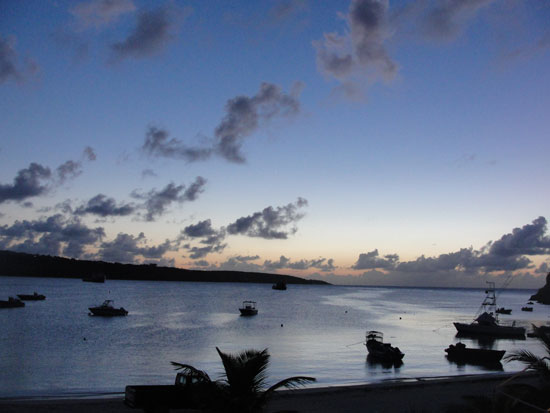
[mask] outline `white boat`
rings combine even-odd
[[[470,335],[481,335],[497,337],[512,337],[525,338],[525,328],[513,325],[500,325],[496,311],[496,305],[495,284],[492,282],[487,282],[489,286],[486,291],[486,296],[480,308],[483,312],[471,323],[463,323],[455,322],[453,323],[458,332],[458,333]]]
[[[113,300],[106,300],[99,306],[89,308],[90,312],[89,315],[108,317],[117,316],[124,316],[128,315],[128,311],[123,308],[124,307],[116,308],[113,305]]]
[[[243,301],[243,305],[239,309],[240,312],[242,316],[248,316],[255,315],[259,312],[258,311],[256,307],[256,302],[252,301]]]

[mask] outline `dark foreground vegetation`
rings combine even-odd
[[[21,253],[9,251],[0,251],[0,275],[7,276],[41,277],[64,278],[79,278],[92,277],[98,274],[105,275],[106,279],[132,280],[173,281],[222,282],[275,283],[280,281],[290,284],[329,284],[322,281],[310,280],[288,275],[232,271],[207,271],[191,270],[169,267],[162,267],[151,264],[144,264],[140,265],[130,264],[112,263],[101,261],[79,260],[52,256]]]

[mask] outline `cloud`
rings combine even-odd
[[[52,175],[51,170],[48,168],[36,163],[31,163],[28,168],[23,169],[18,172],[13,184],[0,184],[0,203],[8,201],[14,201],[19,202],[31,197],[42,195],[48,191],[48,187],[47,183],[50,179]]]
[[[176,185],[173,183],[166,185],[163,189],[159,190],[154,189],[145,194],[141,194],[136,191],[132,192],[132,197],[138,199],[145,200],[144,204],[141,206],[147,210],[145,217],[146,221],[152,221],[158,216],[162,215],[171,203],[176,202],[180,204],[187,201],[193,201],[197,199],[198,195],[204,191],[203,188],[207,181],[199,175],[192,184],[187,188],[183,185]]]
[[[487,6],[495,0],[443,0],[441,1],[435,1],[427,10],[421,22],[422,30],[429,37],[441,40],[449,40],[454,38],[462,31],[464,27],[480,8]]]
[[[377,249],[367,253],[361,253],[357,261],[351,268],[358,270],[380,268],[393,268],[395,264],[399,259],[398,255],[393,254],[391,255],[387,255],[383,258],[379,258],[379,254]]]
[[[136,209],[133,204],[123,204],[119,206],[116,205],[116,201],[112,198],[108,198],[106,195],[98,194],[90,199],[86,204],[79,207],[74,211],[74,214],[79,215],[93,214],[101,217],[116,216],[126,216],[132,214]]]
[[[91,0],[93,1],[81,2],[69,9],[69,12],[77,19],[77,28],[80,30],[85,30],[92,27],[97,29],[114,22],[119,19],[122,15],[129,13],[134,12],[136,8],[132,0]]]
[[[213,149],[211,148],[195,148],[186,146],[184,143],[174,138],[170,139],[168,137],[168,131],[154,127],[149,127],[146,134],[145,141],[142,147],[142,151],[151,156],[158,157],[163,157],[175,159],[179,159],[191,162],[208,159],[212,155]]]
[[[4,38],[0,36],[0,84],[6,82],[10,79],[20,83],[27,79],[30,76],[38,72],[39,68],[37,64],[31,59],[25,59],[22,65],[18,62],[20,60],[15,48],[16,40],[14,36]]]
[[[363,85],[369,76],[380,77],[387,79],[393,78],[397,71],[397,65],[389,55],[385,43],[393,34],[388,12],[389,4],[387,0],[352,0],[347,16],[344,16],[347,26],[346,34],[324,33],[324,40],[313,42],[317,52],[317,63],[321,72],[336,79],[341,82],[340,90],[349,96],[354,95]]]
[[[175,138],[169,139],[169,135],[166,130],[153,127],[149,127],[141,150],[150,156],[180,159],[190,162],[209,159],[215,153],[228,161],[236,163],[243,163],[247,160],[240,151],[244,140],[258,130],[263,122],[267,122],[275,117],[290,117],[299,113],[300,105],[297,98],[302,87],[297,83],[290,94],[285,94],[278,86],[268,83],[262,83],[257,94],[251,97],[241,95],[227,101],[225,108],[225,115],[216,128],[214,133],[215,137],[214,142],[205,147],[192,147]]]
[[[322,271],[333,271],[335,268],[333,259],[329,259],[321,258],[313,260],[307,260],[303,259],[298,261],[293,262],[288,258],[284,256],[280,256],[279,261],[272,262],[274,261],[268,260],[264,261],[262,268],[266,271],[274,271],[282,269],[305,270],[313,268],[319,269]]]
[[[65,219],[60,213],[52,216],[32,221],[17,221],[10,226],[0,226],[0,248],[29,253],[65,256],[79,258],[85,254],[85,247],[94,245],[104,237],[105,233],[103,227],[90,228],[83,224],[76,218]]]
[[[61,185],[68,179],[73,179],[78,176],[82,173],[82,166],[80,162],[77,162],[70,160],[64,163],[56,168],[57,177]]]
[[[98,257],[103,260],[111,262],[132,263],[139,263],[144,262],[143,259],[154,260],[162,260],[165,253],[174,250],[171,242],[167,240],[162,244],[150,247],[146,247],[146,237],[142,231],[137,237],[130,234],[123,233],[119,233],[115,239],[109,242],[104,242],[99,246]],[[147,261],[150,262],[157,262],[155,261]]]
[[[83,154],[84,159],[88,160],[89,161],[95,161],[97,158],[96,154],[93,148],[92,148],[88,146],[84,149]]]
[[[265,208],[260,212],[255,213],[246,217],[239,218],[234,222],[227,226],[227,232],[232,235],[245,235],[251,237],[258,237],[266,239],[287,239],[290,234],[294,234],[298,229],[293,225],[302,218],[304,214],[298,212],[299,209],[307,205],[307,199],[299,198],[295,203],[291,203],[285,206],[274,208],[270,206]],[[285,227],[292,224],[293,226],[289,229]]]
[[[186,227],[181,232],[178,241],[193,239],[200,239],[200,244],[204,245],[200,247],[185,244],[183,247],[190,251],[190,258],[195,259],[202,258],[210,253],[217,252],[221,252],[226,248],[227,244],[223,243],[226,234],[224,229],[216,230],[212,227],[210,218],[208,219]]]
[[[307,4],[306,0],[278,0],[274,5],[268,12],[271,21],[275,22],[279,22],[287,19],[299,13],[305,9]]]
[[[160,7],[153,10],[141,12],[139,13],[137,24],[133,32],[123,41],[112,44],[111,47],[115,60],[119,60],[131,57],[136,58],[148,57],[159,53],[164,50],[168,43],[175,39],[175,34],[182,22],[190,13],[191,9],[187,8],[182,11],[174,5]]]

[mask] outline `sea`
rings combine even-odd
[[[24,308],[0,309],[0,398],[95,397],[123,393],[127,384],[173,384],[176,372],[170,361],[188,364],[207,372],[212,379],[222,378],[223,368],[215,347],[224,352],[234,353],[247,349],[268,350],[271,357],[268,372],[268,385],[295,375],[313,376],[318,380],[311,387],[337,386],[431,377],[510,372],[523,369],[523,365],[513,361],[490,367],[457,364],[446,359],[444,349],[460,340],[468,346],[512,351],[525,349],[544,356],[546,351],[536,338],[484,340],[457,337],[453,321],[471,322],[486,294],[483,289],[364,287],[308,285],[289,285],[286,291],[273,290],[270,284],[131,281],[107,280],[104,284],[84,282],[78,279],[34,278],[0,276],[0,298],[36,292],[46,295],[46,301],[27,302]],[[525,326],[530,332],[532,324],[545,325],[549,322],[550,307],[534,303],[534,312],[521,312],[534,290],[503,290],[497,292],[497,304],[512,309],[512,314],[499,316],[503,323]],[[382,331],[385,341],[399,347],[405,355],[401,366],[382,365],[368,361],[364,335],[369,330]],[[129,312],[128,316],[107,318],[90,316],[88,308],[100,304],[107,299],[114,300],[115,307],[123,306]],[[255,317],[241,317],[238,309],[244,300],[256,301],[259,312]]]

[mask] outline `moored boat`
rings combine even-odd
[[[259,312],[258,311],[256,307],[256,302],[252,301],[243,301],[242,307],[238,308],[242,316],[250,316],[255,315]]]
[[[500,314],[504,314],[508,315],[511,314],[512,310],[513,309],[507,309],[503,307],[501,307],[496,309],[495,313]]]
[[[13,297],[9,297],[8,300],[0,300],[0,308],[13,308],[24,307],[25,305],[26,304],[19,299]]]
[[[499,363],[505,353],[505,350],[498,350],[475,348],[469,348],[464,344],[459,342],[455,345],[451,344],[445,351],[449,360],[468,363],[481,364],[492,364]]]
[[[35,292],[32,294],[17,294],[20,300],[27,301],[32,301],[45,300],[45,295]]]
[[[521,308],[522,311],[531,312],[533,311],[533,307],[527,306]]]
[[[483,335],[495,337],[512,337],[525,338],[525,328],[521,327],[515,326],[515,322],[511,326],[499,324],[498,315],[495,310],[496,308],[496,300],[494,284],[493,282],[488,282],[489,286],[486,291],[486,296],[481,306],[484,311],[471,323],[465,323],[455,322],[453,323],[459,334],[474,335]]]
[[[123,308],[124,307],[116,308],[113,305],[113,300],[106,300],[99,306],[89,308],[90,312],[89,315],[108,317],[115,316],[124,316],[128,315],[128,311]]]
[[[380,362],[397,363],[403,359],[404,355],[398,347],[394,347],[389,343],[383,343],[383,333],[373,330],[366,333],[366,340],[365,344],[367,348],[370,357]]]
[[[287,286],[285,282],[284,281],[280,281],[276,283],[272,286],[272,289],[277,290],[286,290],[287,288]]]

